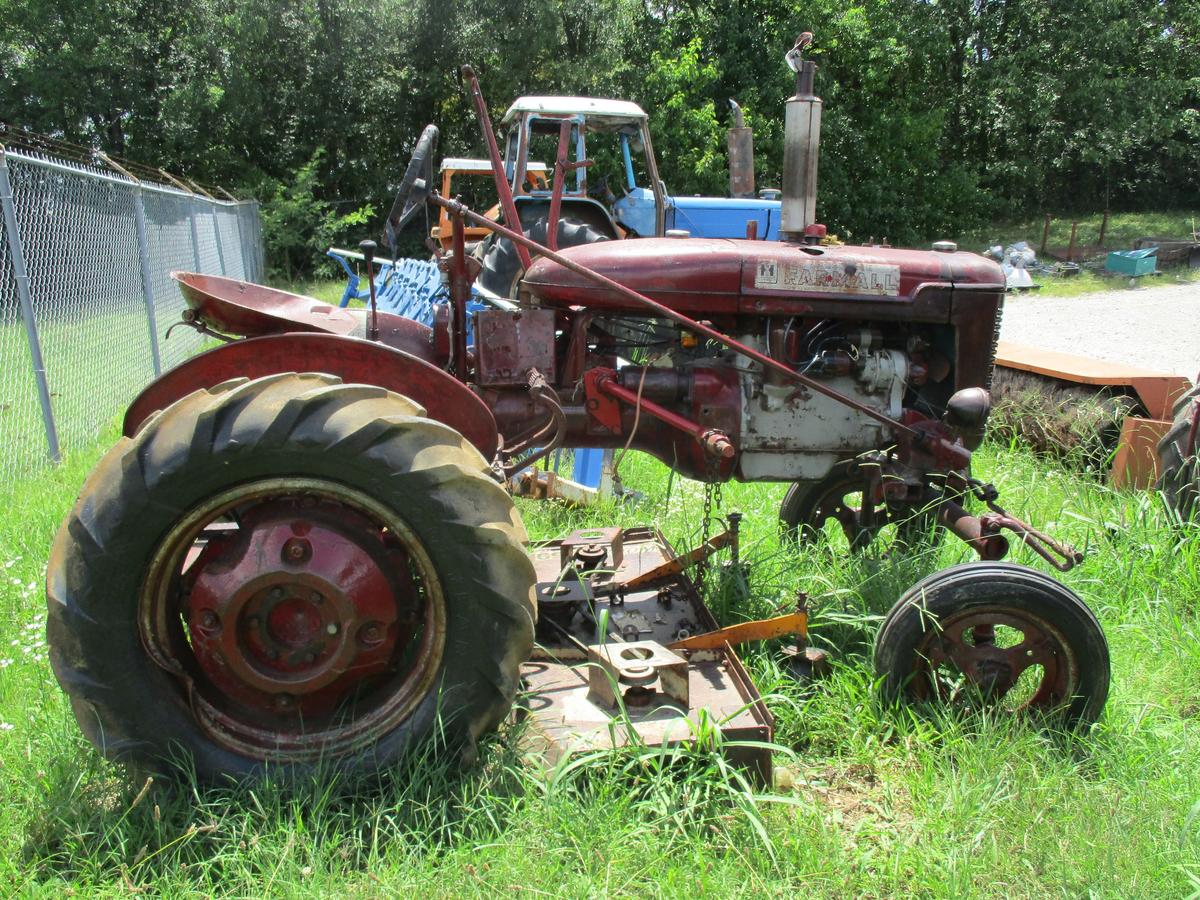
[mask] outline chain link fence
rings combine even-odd
[[[185,303],[168,273],[180,269],[260,282],[264,267],[258,203],[217,201],[165,185],[135,180],[91,165],[0,149],[0,434],[0,480],[7,482],[64,453],[88,445],[152,378],[198,351],[205,338],[190,329],[176,329],[167,341],[167,329],[179,320]]]

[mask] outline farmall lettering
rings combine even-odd
[[[781,263],[773,258],[758,261],[754,286],[759,289],[789,291],[812,291],[845,294],[866,294],[884,296],[898,296],[900,287],[900,270],[898,265],[820,260],[806,260]]]

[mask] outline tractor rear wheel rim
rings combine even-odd
[[[198,724],[218,745],[253,758],[294,762],[344,755],[369,746],[401,724],[431,690],[445,650],[446,616],[443,589],[425,547],[401,518],[365,493],[331,480],[273,477],[223,491],[186,512],[160,542],[147,573],[139,601],[139,626],[143,643],[154,662],[177,678]]]
[[[1021,608],[999,604],[944,617],[926,635],[914,653],[914,670],[909,689],[917,699],[932,699],[967,707],[978,700],[1018,712],[1030,710],[1049,712],[1069,703],[1080,687],[1079,663],[1070,645],[1061,632],[1045,620]]]

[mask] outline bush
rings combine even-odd
[[[325,149],[319,147],[304,165],[300,167],[291,183],[268,178],[260,192],[265,198],[261,205],[262,230],[269,276],[274,279],[293,281],[314,271],[331,271],[325,252],[331,244],[344,243],[354,236],[354,230],[365,224],[374,213],[373,206],[365,205],[349,213],[339,215],[331,202],[316,196],[320,178],[318,170]]]

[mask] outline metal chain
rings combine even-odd
[[[722,486],[718,478],[718,463],[714,460],[710,460],[707,472],[707,479],[704,486],[703,515],[701,538],[701,546],[707,544],[711,535],[711,525],[712,515],[714,504],[720,512],[722,500]],[[706,580],[710,567],[710,558],[706,558],[700,564],[698,570],[698,580],[702,583]]]

